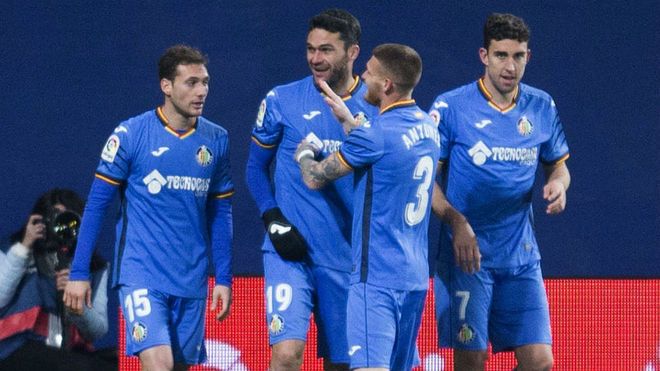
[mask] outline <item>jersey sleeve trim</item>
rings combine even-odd
[[[95,177],[108,183],[115,186],[118,186],[122,184],[122,181],[120,180],[115,179],[99,173],[95,173]]]
[[[276,144],[270,145],[262,143],[256,138],[253,135],[251,138],[254,143],[263,148],[270,149],[276,147]]]
[[[544,162],[546,161],[542,161],[543,164],[550,165],[556,165],[560,164],[564,162],[570,157],[570,153],[566,153],[566,154],[562,156],[556,160],[550,161]]]
[[[336,153],[336,156],[341,163],[347,167],[351,169],[354,169],[354,165],[353,167],[345,158],[341,152],[342,151],[338,151],[334,153]]]
[[[215,193],[211,194],[211,197],[217,199],[225,199],[230,197],[234,195],[235,191],[233,189],[228,191],[220,193]]]

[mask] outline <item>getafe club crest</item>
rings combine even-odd
[[[145,340],[147,336],[147,329],[145,325],[139,322],[135,322],[132,328],[131,335],[134,341],[139,343]]]
[[[517,128],[519,133],[523,136],[527,136],[531,134],[533,131],[533,124],[528,120],[526,116],[522,116],[519,120],[517,124]]]
[[[202,166],[207,166],[211,163],[213,159],[213,155],[211,151],[206,146],[202,145],[198,149],[196,153],[196,159],[198,163]]]
[[[458,341],[464,344],[466,344],[472,341],[473,340],[475,335],[473,330],[472,327],[467,324],[463,324],[460,329],[458,333]]]
[[[272,334],[276,335],[280,333],[284,330],[284,319],[280,316],[276,314],[273,314],[269,325],[269,330]]]

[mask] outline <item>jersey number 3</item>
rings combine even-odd
[[[414,169],[413,178],[415,180],[421,180],[416,193],[416,202],[411,202],[406,204],[405,213],[405,220],[408,225],[413,226],[421,222],[425,217],[429,202],[429,192],[431,184],[433,180],[433,159],[429,156],[424,156],[419,161]]]

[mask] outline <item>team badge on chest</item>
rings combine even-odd
[[[522,116],[519,120],[517,124],[517,128],[519,133],[523,136],[529,136],[533,131],[533,124],[528,120],[526,116]]]
[[[198,164],[204,167],[209,165],[211,164],[213,159],[213,155],[211,151],[206,146],[202,145],[198,149],[196,153],[196,160]]]

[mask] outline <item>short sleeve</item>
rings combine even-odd
[[[452,140],[452,116],[450,107],[445,98],[441,95],[437,97],[429,111],[429,115],[434,121],[437,124],[440,136],[441,143],[439,160],[444,161],[449,158],[450,148],[450,144]]]
[[[548,164],[554,163],[567,157],[569,150],[562,123],[559,117],[557,109],[553,101],[551,101],[549,117],[551,122],[549,139],[541,145],[541,149],[540,158],[541,162]]]
[[[257,116],[252,132],[252,139],[259,145],[266,148],[270,148],[278,145],[281,140],[283,131],[282,119],[282,115],[275,90],[271,90],[265,97],[260,104]]]
[[[229,139],[228,135],[223,135],[219,140],[220,141],[219,146],[218,161],[213,175],[210,192],[216,197],[221,198],[229,197],[234,191],[234,186],[231,177],[230,152]]]
[[[133,148],[133,142],[138,133],[133,133],[136,127],[130,127],[124,123],[116,127],[105,143],[102,150],[99,164],[96,170],[97,173],[113,180],[122,181],[127,179],[132,158]]]
[[[365,167],[375,162],[383,156],[384,152],[384,136],[382,135],[380,122],[374,121],[373,123],[367,122],[361,126],[350,132],[339,151],[340,155],[345,162],[353,168]]]

